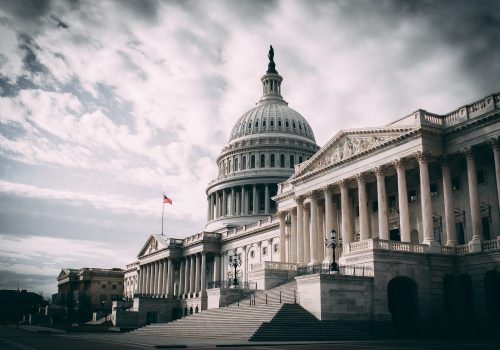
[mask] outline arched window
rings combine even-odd
[[[289,122],[290,121],[286,120],[285,125],[286,128],[290,127],[289,126]]]
[[[265,155],[263,154],[261,154],[260,159],[260,168],[264,168],[265,166]]]
[[[285,167],[285,156],[286,155],[282,154],[280,156],[280,167],[283,168]]]
[[[242,159],[241,169],[244,170],[245,170],[247,166],[246,161],[246,156],[243,156]]]
[[[303,160],[302,156],[299,156],[299,163],[302,163],[303,161]]]
[[[228,163],[227,172],[230,173],[231,173],[232,169],[231,164],[232,166],[232,163],[230,159],[229,158]]]
[[[282,125],[281,120],[278,120],[278,127],[281,127]]]
[[[273,127],[274,127],[274,120],[271,120],[270,122],[270,126]]]
[[[266,127],[266,120],[263,120],[262,125],[264,127]]]
[[[255,128],[257,128],[259,124],[257,120],[255,123]]]
[[[251,169],[255,168],[255,155],[252,155],[251,158],[251,163],[250,168],[253,168]]]
[[[251,121],[249,121],[248,125],[248,129],[251,129]]]
[[[299,130],[302,130],[302,126],[301,123],[298,123],[299,127]]]
[[[293,121],[292,126],[295,130],[296,126],[295,121],[294,123]]]
[[[270,167],[275,167],[275,156],[276,155],[272,154],[270,156]]]
[[[234,165],[234,171],[238,171],[239,169],[238,170],[239,163],[239,159],[237,158],[235,158]]]
[[[293,168],[294,166],[294,156],[292,155],[290,155],[290,168]]]

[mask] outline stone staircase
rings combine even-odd
[[[294,278],[271,289],[267,290],[254,290],[251,294],[247,295],[240,299],[239,305],[249,305],[253,304],[256,305],[273,304],[288,303],[292,304],[299,303],[299,297],[297,291],[297,284]],[[235,306],[239,303],[234,302],[229,306]]]
[[[362,331],[351,328],[349,324],[341,321],[319,321],[317,318],[297,304],[284,304],[271,320],[263,323],[249,339],[251,341],[327,341],[350,340],[365,340],[372,338]]]
[[[263,305],[234,307],[233,306],[215,309],[211,309],[165,324],[152,324],[131,332],[130,334],[138,335],[151,336],[170,337],[173,339],[217,339],[247,341],[264,322],[269,322],[281,308],[282,304]]]

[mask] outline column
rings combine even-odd
[[[475,161],[473,151],[471,147],[467,147],[464,151],[466,157],[467,165],[467,172],[469,195],[471,214],[472,240],[480,240],[484,238],[483,236],[481,218],[480,208],[479,201],[479,195],[477,185],[477,173]]]
[[[144,288],[143,284],[144,278],[144,271],[143,266],[140,265],[139,267],[138,284],[138,294],[143,294],[143,290]]]
[[[173,288],[174,272],[173,264],[172,259],[168,259],[167,263],[168,263],[167,267],[168,273],[167,278],[166,295],[170,296],[174,294]]]
[[[451,176],[449,165],[449,159],[443,158],[441,162],[442,176],[443,189],[445,222],[445,230],[447,239],[446,246],[455,246],[458,242],[457,238],[453,199],[452,189]]]
[[[253,186],[253,214],[258,214],[258,203],[259,205],[258,197],[257,186],[255,183]]]
[[[222,211],[221,216],[226,216],[227,214],[227,196],[225,188],[223,191],[222,189]]]
[[[207,196],[207,221],[210,221],[211,220],[210,205],[211,203],[210,196],[211,195]]]
[[[324,242],[325,238],[324,223],[324,208],[320,203],[319,199],[318,198],[317,205],[318,210],[317,221],[318,234],[317,236],[318,254],[317,256],[318,262],[322,262],[324,258],[324,249],[325,247]]]
[[[303,223],[303,241],[304,249],[303,247],[304,255],[304,263],[309,263],[309,262],[311,258],[310,249],[310,206],[305,206],[304,204],[303,212],[304,210]]]
[[[497,193],[499,209],[500,211],[500,137],[497,138],[490,141],[490,145],[492,146],[494,157],[495,169],[496,181]]]
[[[189,290],[190,294],[193,294],[195,291],[195,255],[191,255],[190,258],[190,286]]]
[[[310,219],[311,225],[310,232],[310,260],[308,264],[313,265],[318,263],[318,246],[317,242],[318,236],[318,214],[317,197],[313,194],[310,198]]]
[[[241,188],[241,204],[242,214],[244,215],[248,215],[247,197],[245,188],[243,185]]]
[[[353,232],[350,231],[351,226],[349,221],[350,221],[349,199],[348,196],[348,185],[346,180],[340,180],[339,184],[341,192],[341,207],[342,229],[342,239],[343,249],[346,249],[347,245],[352,242],[353,238]]]
[[[204,293],[206,289],[206,254],[204,251],[201,255],[201,272],[200,270],[201,278],[201,287],[200,289],[202,293]]]
[[[241,215],[241,198],[240,193],[242,192],[236,192],[235,195],[236,195],[235,200],[235,205],[236,209],[235,214],[237,215]]]
[[[221,280],[220,276],[221,268],[221,262],[220,264],[221,258],[219,254],[216,254],[214,260],[214,282],[220,282]]]
[[[409,216],[407,188],[406,176],[405,167],[405,163],[403,159],[396,159],[393,163],[395,167],[397,172],[398,192],[399,216],[400,222],[400,233],[402,242],[411,242],[410,227]]]
[[[153,262],[153,270],[152,285],[152,293],[153,295],[157,295],[158,293],[158,280],[159,278],[158,273],[159,265],[158,261],[154,261],[156,262]]]
[[[291,257],[290,261],[293,263],[297,263],[297,210],[298,209],[294,208],[291,211],[291,235],[290,239],[291,245],[290,249],[291,251]]]
[[[179,294],[180,296],[184,294],[185,286],[185,262],[182,258],[180,262],[179,281]]]
[[[359,221],[360,237],[360,241],[362,241],[370,238],[370,234],[368,216],[369,216],[367,195],[366,188],[366,183],[365,178],[363,174],[358,174],[356,177],[357,185],[358,189]]]
[[[219,218],[220,216],[220,208],[219,191],[215,192],[215,219]]]
[[[150,286],[151,270],[151,266],[150,264],[146,264],[146,270],[145,287],[145,292],[146,294],[150,294],[151,290],[150,291]]]
[[[273,239],[271,238],[267,240],[268,246],[270,257],[270,262],[273,262]]]
[[[430,189],[430,185],[428,167],[428,155],[422,152],[417,152],[417,159],[419,164],[420,178],[421,207],[422,213],[422,220],[424,243],[429,244],[435,241],[433,229],[433,218],[431,198]]]
[[[214,220],[215,218],[215,209],[214,211],[215,203],[215,197],[213,193],[210,196],[210,203],[211,201],[210,210],[211,220]]]
[[[378,216],[379,238],[387,241],[389,239],[388,218],[387,200],[385,182],[385,175],[384,170],[382,166],[379,166],[374,169],[377,181],[377,189],[378,211]]]
[[[231,212],[227,213],[230,215],[228,216],[233,216],[235,212],[235,191],[233,186],[231,189],[231,190],[230,209],[228,210]]]
[[[201,280],[201,260],[199,254],[195,254],[195,291],[196,293],[200,292]]]
[[[185,265],[184,290],[184,294],[189,294],[190,292],[190,260],[189,256],[187,257],[185,257]]]
[[[265,184],[265,214],[269,214],[270,208],[270,197],[269,188],[269,184]]]
[[[324,192],[325,220],[325,233],[330,239],[330,233],[335,227],[334,221],[333,204],[333,193],[331,188],[327,186],[324,188]],[[330,264],[333,262],[333,254],[332,249],[328,248],[326,251],[324,262]]]
[[[286,262],[286,246],[285,225],[285,213],[281,212],[279,212],[279,219],[280,239],[280,262]]]
[[[297,242],[296,246],[297,250],[297,263],[302,264],[305,262],[304,259],[303,228],[303,197],[298,197],[296,198],[297,210]]]
[[[160,261],[159,263],[158,282],[158,289],[157,294],[161,295],[166,293],[163,287],[164,275],[164,266],[163,261]]]

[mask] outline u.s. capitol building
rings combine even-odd
[[[282,76],[276,71],[271,48],[268,70],[262,77],[262,98],[237,120],[217,160],[218,175],[207,187],[207,223],[204,230],[182,239],[155,234],[150,236],[138,254],[138,259],[126,267],[124,293],[128,300],[114,308],[113,319],[116,324],[164,323],[208,310],[245,303],[246,307],[284,303],[296,303],[320,320],[337,320],[371,324],[372,329],[395,326],[397,333],[405,333],[410,328],[423,332],[439,332],[449,329],[467,330],[498,325],[500,310],[500,93],[495,93],[440,116],[420,109],[385,126],[336,131],[332,124],[333,137],[320,148],[316,143],[312,128],[304,117],[288,105],[281,95]]]

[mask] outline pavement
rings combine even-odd
[[[19,328],[11,327],[0,327],[0,350],[56,350],[60,349],[79,350],[116,350],[185,348],[205,350],[210,349],[245,349],[268,350],[304,350],[309,349],[328,350],[418,350],[471,350],[475,349],[494,350],[500,349],[500,340],[490,340],[486,341],[474,340],[462,340],[395,339],[362,341],[314,342],[242,342],[206,339],[179,339],[172,339],[156,336],[143,336],[126,333],[113,334],[109,333],[70,333],[45,327],[29,326],[23,326]]]

